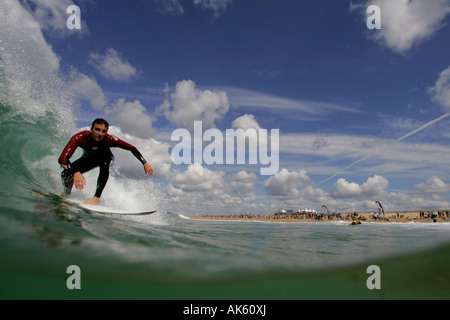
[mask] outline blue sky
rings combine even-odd
[[[259,212],[271,213],[281,209],[320,208],[324,203],[332,210],[376,210],[375,201],[380,200],[389,210],[450,208],[450,176],[448,165],[450,160],[449,117],[432,122],[450,111],[450,47],[448,43],[450,32],[450,0],[379,0],[367,1],[325,0],[311,1],[289,0],[166,0],[56,1],[50,4],[40,0],[31,0],[21,5],[39,25],[46,43],[59,60],[58,71],[67,78],[80,106],[77,115],[79,127],[88,125],[95,116],[106,117],[118,131],[138,146],[155,169],[155,179],[165,196],[186,209],[217,213]],[[242,128],[256,127],[280,130],[280,171],[273,176],[260,176],[258,166],[247,165],[211,166],[206,165],[178,166],[170,162],[170,151],[175,143],[169,140],[174,129],[191,127],[193,120],[203,120],[205,128],[215,127],[223,131],[238,126]],[[67,30],[65,8],[73,3],[81,8],[82,30]],[[373,3],[381,8],[381,29],[368,30],[366,10]]]

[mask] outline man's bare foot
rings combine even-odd
[[[100,198],[94,196],[93,198],[83,203],[85,204],[94,205],[98,205],[98,204],[100,200]]]

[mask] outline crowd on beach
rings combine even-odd
[[[348,214],[334,213],[329,213],[307,212],[291,212],[278,212],[272,215],[248,214],[221,215],[203,215],[202,217],[218,218],[231,219],[235,218],[240,219],[263,219],[278,220],[285,219],[314,220],[318,221],[333,220],[353,220],[354,214],[346,213]],[[362,216],[358,218],[365,221],[365,217]]]
[[[343,220],[354,221],[389,221],[397,219],[401,219],[414,220],[418,219],[422,220],[427,219],[436,222],[437,218],[448,220],[450,220],[450,211],[432,211],[428,212],[420,211],[418,217],[413,218],[409,215],[398,213],[391,213],[387,217],[384,213],[378,212],[371,213],[368,215],[358,214],[357,212],[341,213],[329,212],[325,213],[321,213],[314,211],[299,211],[295,212],[291,210],[287,211],[283,210],[271,215],[251,214],[218,215],[204,215],[201,217],[210,218],[235,219],[255,219],[274,220],[289,219],[291,220],[296,219],[300,220],[323,221]]]
[[[420,219],[432,219],[439,218],[446,219],[450,219],[450,211],[448,210],[446,211],[440,211],[426,212],[420,211],[419,215]]]

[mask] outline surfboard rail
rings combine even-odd
[[[149,215],[154,213],[158,210],[138,211],[126,211],[118,209],[106,207],[107,206],[98,205],[94,205],[84,204],[82,200],[66,198],[65,200],[73,204],[90,211],[103,214],[107,214],[128,215],[138,215],[140,216],[145,215]]]

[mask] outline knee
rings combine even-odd
[[[68,180],[73,180],[73,174],[71,173],[66,169],[64,169],[61,174],[61,177],[62,179],[67,181]]]

